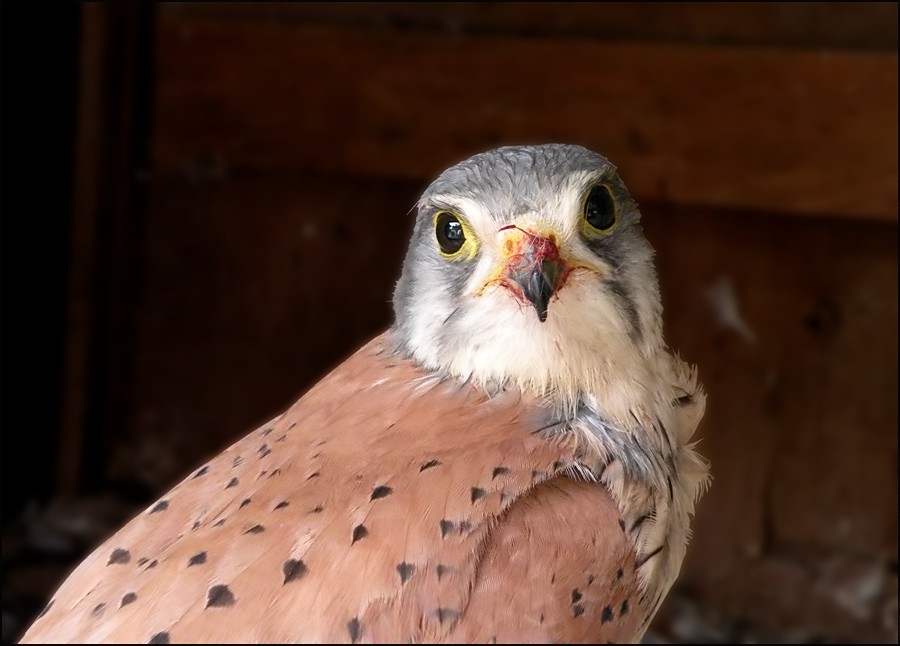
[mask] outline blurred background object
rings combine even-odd
[[[435,173],[473,153],[507,143],[581,143],[610,157],[642,206],[647,234],[657,251],[669,343],[698,367],[710,397],[700,450],[713,462],[714,486],[701,503],[682,577],[647,637],[647,642],[897,642],[897,621],[897,4],[891,3],[635,4],[629,3],[3,4],[3,642],[15,640],[70,569],[109,532],[201,461],[288,405],[324,372],[389,323],[391,294],[411,227],[410,208]]]

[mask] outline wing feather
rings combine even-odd
[[[589,641],[626,635],[628,622],[599,621],[604,607],[629,598],[634,551],[618,528],[618,511],[602,484],[576,482],[565,476],[579,471],[574,442],[534,432],[552,421],[539,405],[511,394],[489,396],[472,388],[429,378],[412,363],[391,357],[380,336],[329,374],[290,409],[201,466],[91,554],[60,587],[50,610],[29,629],[21,643],[58,642],[146,643],[163,635],[172,643],[487,641]],[[576,613],[570,598],[577,588],[583,612]],[[630,573],[622,582],[611,580],[619,568]]]

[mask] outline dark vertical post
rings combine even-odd
[[[74,207],[69,285],[68,333],[58,483],[62,494],[101,485],[105,474],[107,437],[113,432],[127,403],[121,400],[122,385],[128,379],[133,307],[139,282],[140,234],[147,173],[152,105],[153,5],[142,3],[82,3],[82,38],[73,195]]]

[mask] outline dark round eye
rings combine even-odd
[[[584,207],[584,216],[589,225],[595,229],[602,232],[610,230],[614,225],[616,221],[616,215],[614,202],[609,190],[606,186],[601,185],[593,187],[587,197]]]
[[[452,255],[458,252],[462,247],[465,241],[465,236],[462,224],[456,216],[448,212],[440,212],[436,219],[436,235],[440,248],[445,254]]]

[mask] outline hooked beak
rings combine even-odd
[[[501,230],[512,228],[518,230],[506,240],[506,270],[500,282],[512,290],[515,294],[533,305],[541,322],[546,322],[550,298],[560,289],[570,269],[567,263],[560,257],[558,248],[552,236],[544,237],[535,235],[512,225]]]

